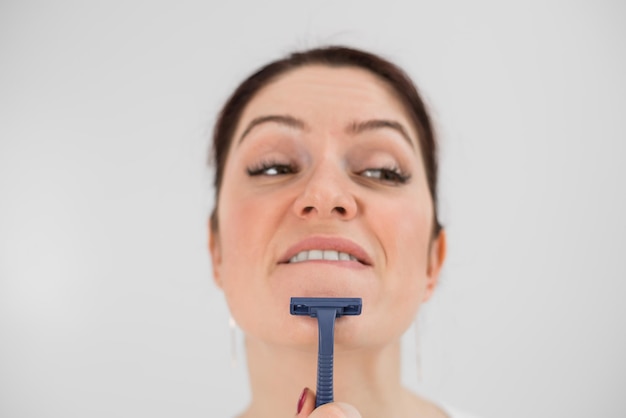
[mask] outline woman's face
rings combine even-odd
[[[430,296],[435,286],[443,258],[445,244],[443,235],[432,241],[433,205],[428,188],[416,133],[403,106],[386,83],[367,71],[358,68],[312,65],[289,72],[263,88],[245,108],[234,135],[225,167],[217,211],[219,230],[211,232],[210,246],[215,280],[225,293],[232,315],[249,337],[280,344],[316,346],[317,326],[314,319],[289,315],[290,297],[362,297],[363,315],[337,319],[336,342],[338,346],[360,346],[383,343],[399,337],[410,324],[420,304]]]

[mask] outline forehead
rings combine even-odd
[[[245,125],[254,118],[269,114],[289,114],[316,124],[322,123],[330,127],[343,127],[347,121],[373,119],[389,119],[398,120],[413,132],[414,130],[407,112],[394,90],[388,83],[369,71],[355,67],[333,67],[321,65],[311,65],[292,70],[263,87],[252,99],[245,108],[236,131],[238,136]]]

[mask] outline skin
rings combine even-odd
[[[433,208],[415,131],[402,104],[386,83],[364,69],[347,67],[337,68],[315,65],[293,70],[263,88],[245,108],[236,130],[227,160],[217,209],[219,230],[210,232],[210,250],[215,281],[224,292],[233,316],[245,334],[252,393],[252,402],[243,417],[294,416],[295,403],[304,387],[316,387],[317,325],[315,319],[289,315],[289,301],[292,296],[362,297],[363,315],[337,319],[335,335],[335,399],[347,402],[314,411],[310,417],[445,416],[437,407],[402,388],[400,380],[400,337],[413,320],[421,304],[430,298],[436,286],[445,254],[445,234],[432,238]],[[362,249],[361,261],[313,261],[286,263],[291,248],[311,237],[324,240],[323,247],[348,242]],[[314,406],[314,392],[308,392],[300,416],[309,416]]]

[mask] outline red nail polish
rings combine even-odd
[[[309,390],[308,388],[304,388],[299,398],[297,408],[297,413],[298,415],[301,411],[307,396]]]

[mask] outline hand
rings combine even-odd
[[[305,388],[298,403],[298,412],[296,416],[298,418],[361,418],[360,413],[351,405],[340,402],[334,402],[323,405],[316,409],[315,408],[315,394],[312,390]]]

